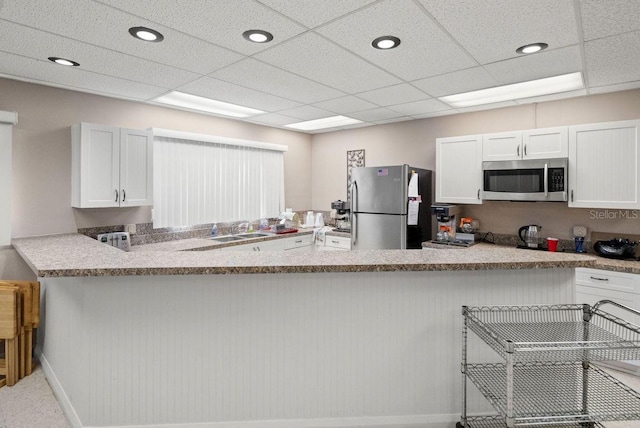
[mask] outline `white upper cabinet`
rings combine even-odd
[[[640,209],[639,191],[640,187],[640,150],[638,143],[638,120],[569,126],[569,207],[591,208]]]
[[[482,145],[483,151],[482,161],[505,161],[527,159],[537,159],[566,158],[568,155],[568,127],[556,127],[549,128],[488,134],[483,135],[483,143]]]
[[[88,123],[81,123],[72,126],[72,206],[80,208],[117,207],[152,205],[152,139],[147,131],[142,131]]]
[[[482,135],[440,138],[436,139],[436,202],[447,203],[481,204],[482,174]]]

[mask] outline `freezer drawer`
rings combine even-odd
[[[361,213],[352,213],[352,250],[371,249],[406,249],[406,242],[407,238],[406,233],[407,227],[406,223],[407,219],[407,215],[393,215]]]

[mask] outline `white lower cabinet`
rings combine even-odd
[[[222,251],[284,251],[284,243],[282,239],[275,239],[253,243],[249,243],[240,245],[235,245],[221,248]]]
[[[313,251],[312,242],[313,238],[313,234],[308,234],[284,239],[284,251]]]
[[[345,251],[351,249],[351,239],[348,237],[342,237],[326,235],[325,238],[324,246],[320,248],[324,251]]]

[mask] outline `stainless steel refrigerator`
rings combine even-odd
[[[397,166],[365,167],[352,169],[352,182],[350,190],[351,206],[351,229],[352,249],[420,249],[422,242],[431,240],[433,219],[430,210],[433,199],[433,175],[432,171],[412,167],[406,164]],[[417,192],[410,192],[409,185],[411,177],[415,173],[417,177]],[[410,214],[410,208],[417,209],[417,217]]]

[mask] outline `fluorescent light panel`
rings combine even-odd
[[[330,128],[355,124],[362,123],[362,121],[348,117],[339,115],[319,119],[301,122],[284,125],[287,127],[307,131]]]
[[[441,101],[458,108],[467,107],[533,97],[576,90],[584,88],[584,85],[581,72],[577,72],[568,74],[513,84],[453,95],[437,98]]]
[[[156,98],[152,101],[159,103],[217,114],[233,117],[244,118],[264,113],[264,111],[211,99],[180,92],[173,91],[165,95]]]

